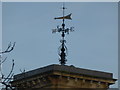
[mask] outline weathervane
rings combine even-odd
[[[53,19],[62,19],[62,26],[61,24],[62,27],[57,26],[57,28],[52,30],[52,33],[56,33],[57,32],[61,33],[62,39],[60,40],[61,46],[59,48],[59,52],[58,53],[60,57],[60,59],[59,60],[61,65],[65,65],[67,60],[66,58],[68,51],[67,53],[67,48],[65,44],[66,42],[65,37],[65,33],[70,34],[68,33],[74,31],[73,28],[75,27],[65,28],[65,19],[72,20],[71,15],[73,13],[71,13],[68,15],[64,16],[65,11],[66,7],[65,9],[64,4],[63,2],[63,7],[62,8],[63,12],[63,16],[61,17],[57,17]]]

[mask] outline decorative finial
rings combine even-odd
[[[62,19],[63,22],[60,28],[58,25],[57,28],[52,30],[52,33],[56,33],[57,32],[61,33],[62,40],[61,38],[60,42],[61,44],[58,50],[59,50],[58,55],[59,53],[60,59],[59,60],[61,65],[65,65],[67,60],[66,58],[68,51],[67,53],[67,48],[65,44],[66,42],[65,37],[65,33],[70,34],[68,33],[74,31],[73,28],[74,27],[66,28],[65,27],[65,22],[64,24],[65,19],[67,19],[72,20],[71,16],[71,12],[69,15],[64,16],[65,11],[64,10],[66,9],[64,5],[64,2],[63,5],[63,9],[62,7],[63,11],[63,17],[57,17],[53,19]]]

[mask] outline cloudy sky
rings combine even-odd
[[[52,29],[56,28],[57,25],[61,26],[61,20],[54,20],[54,17],[61,16],[62,16],[62,3],[60,2],[37,2],[35,3],[31,2],[24,3],[26,2],[17,3],[7,2],[3,2],[2,5],[2,33],[3,37],[2,41],[3,49],[4,50],[10,42],[16,42],[15,50],[8,54],[4,55],[4,57],[7,56],[7,60],[3,65],[4,73],[6,74],[9,72],[12,58],[13,59],[15,59],[15,66],[14,73],[16,74],[20,73],[20,69],[28,71],[34,69],[52,64],[59,64],[58,57],[59,59],[58,53],[57,55],[58,48],[60,44],[59,40],[61,39],[60,33],[52,34]],[[68,48],[67,65],[73,65],[80,68],[84,68],[89,69],[113,73],[114,77],[114,78],[118,78],[118,6],[117,2],[101,2],[97,3],[93,2],[66,2],[65,5],[67,8],[65,12],[65,15],[72,13],[72,20],[69,20],[65,21],[66,25],[66,27],[74,27],[75,32],[72,32],[68,35],[66,35],[66,39],[67,41],[66,45]],[[117,84],[116,84],[111,87],[117,87]]]

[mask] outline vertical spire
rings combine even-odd
[[[66,7],[65,9],[65,5],[63,1],[63,8],[62,6],[63,14],[63,18],[64,16]],[[63,24],[64,22],[64,17],[63,19]]]
[[[63,17],[62,29],[62,33],[61,37],[62,35],[61,46],[62,46],[60,51],[62,52],[59,54],[60,58],[59,60],[61,65],[65,65],[67,60],[66,61],[66,56],[67,56],[65,51],[67,51],[67,47],[65,45],[65,39],[64,41],[65,33],[65,28],[64,19]],[[63,11],[63,16],[64,18],[65,9],[64,2],[63,4],[63,9],[62,7]],[[66,48],[65,49],[65,47],[66,47]]]
[[[59,53],[60,59],[59,60],[61,65],[65,65],[67,60],[66,58],[67,54],[67,48],[65,44],[66,42],[65,37],[65,33],[69,34],[70,31],[74,31],[73,28],[74,27],[66,28],[65,27],[65,19],[70,19],[71,21],[71,14],[70,14],[66,16],[64,16],[65,12],[65,8],[66,9],[64,5],[64,2],[63,4],[63,8],[62,6],[63,13],[63,17],[58,17],[53,19],[62,19],[63,22],[62,23],[61,27],[58,26],[55,30],[54,28],[52,32],[54,33],[56,32],[60,32],[61,34],[62,39],[60,40],[61,46],[60,44],[58,55]]]
[[[63,1],[63,8],[62,6],[63,12],[63,16],[64,18],[64,14],[66,7],[65,9],[65,5]]]

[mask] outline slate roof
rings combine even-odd
[[[98,71],[86,69],[74,67],[74,66],[61,65],[53,64],[54,65],[49,65],[45,67],[40,68],[33,70],[20,74],[15,75],[14,77],[14,81],[17,80],[23,79],[29,77],[43,73],[45,73],[51,71],[61,71],[71,73],[77,74],[90,76],[99,78],[112,79],[113,79],[113,74],[111,73]]]

